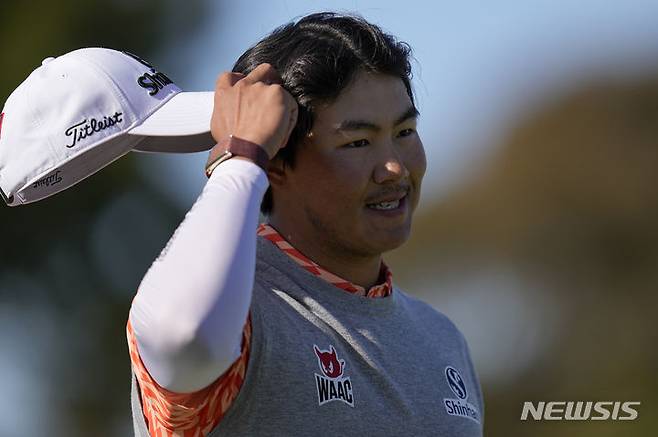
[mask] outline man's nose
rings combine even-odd
[[[407,179],[410,174],[399,154],[394,148],[394,146],[391,146],[375,170],[374,177],[374,181],[379,184],[382,184],[388,182],[394,182]]]

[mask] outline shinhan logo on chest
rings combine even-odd
[[[445,398],[443,399],[445,410],[448,415],[465,418],[480,423],[480,414],[476,406],[469,402],[468,401],[468,393],[464,380],[459,372],[453,366],[447,366],[445,369],[445,375],[447,383],[451,391],[455,394],[456,398]]]

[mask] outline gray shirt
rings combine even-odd
[[[384,298],[368,298],[348,293],[303,269],[272,243],[259,236],[258,242],[256,276],[251,305],[252,323],[251,351],[243,385],[237,397],[219,424],[208,436],[305,436],[309,435],[446,436],[481,436],[484,410],[482,395],[464,337],[447,317],[395,287],[391,295]],[[134,375],[132,404],[136,436],[148,437]]]

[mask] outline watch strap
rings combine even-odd
[[[270,159],[268,155],[262,147],[252,142],[230,135],[228,139],[224,142],[224,147],[217,148],[218,156],[211,155],[205,169],[206,176],[209,177],[218,165],[234,156],[240,156],[248,158],[260,167],[265,171],[267,170],[267,165]]]

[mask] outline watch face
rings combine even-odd
[[[214,170],[218,165],[234,156],[234,154],[228,150],[226,150],[213,161],[209,164],[206,167],[205,172],[207,177],[209,178]]]
[[[235,156],[232,152],[227,150],[221,155],[217,161],[218,163],[219,164]]]

